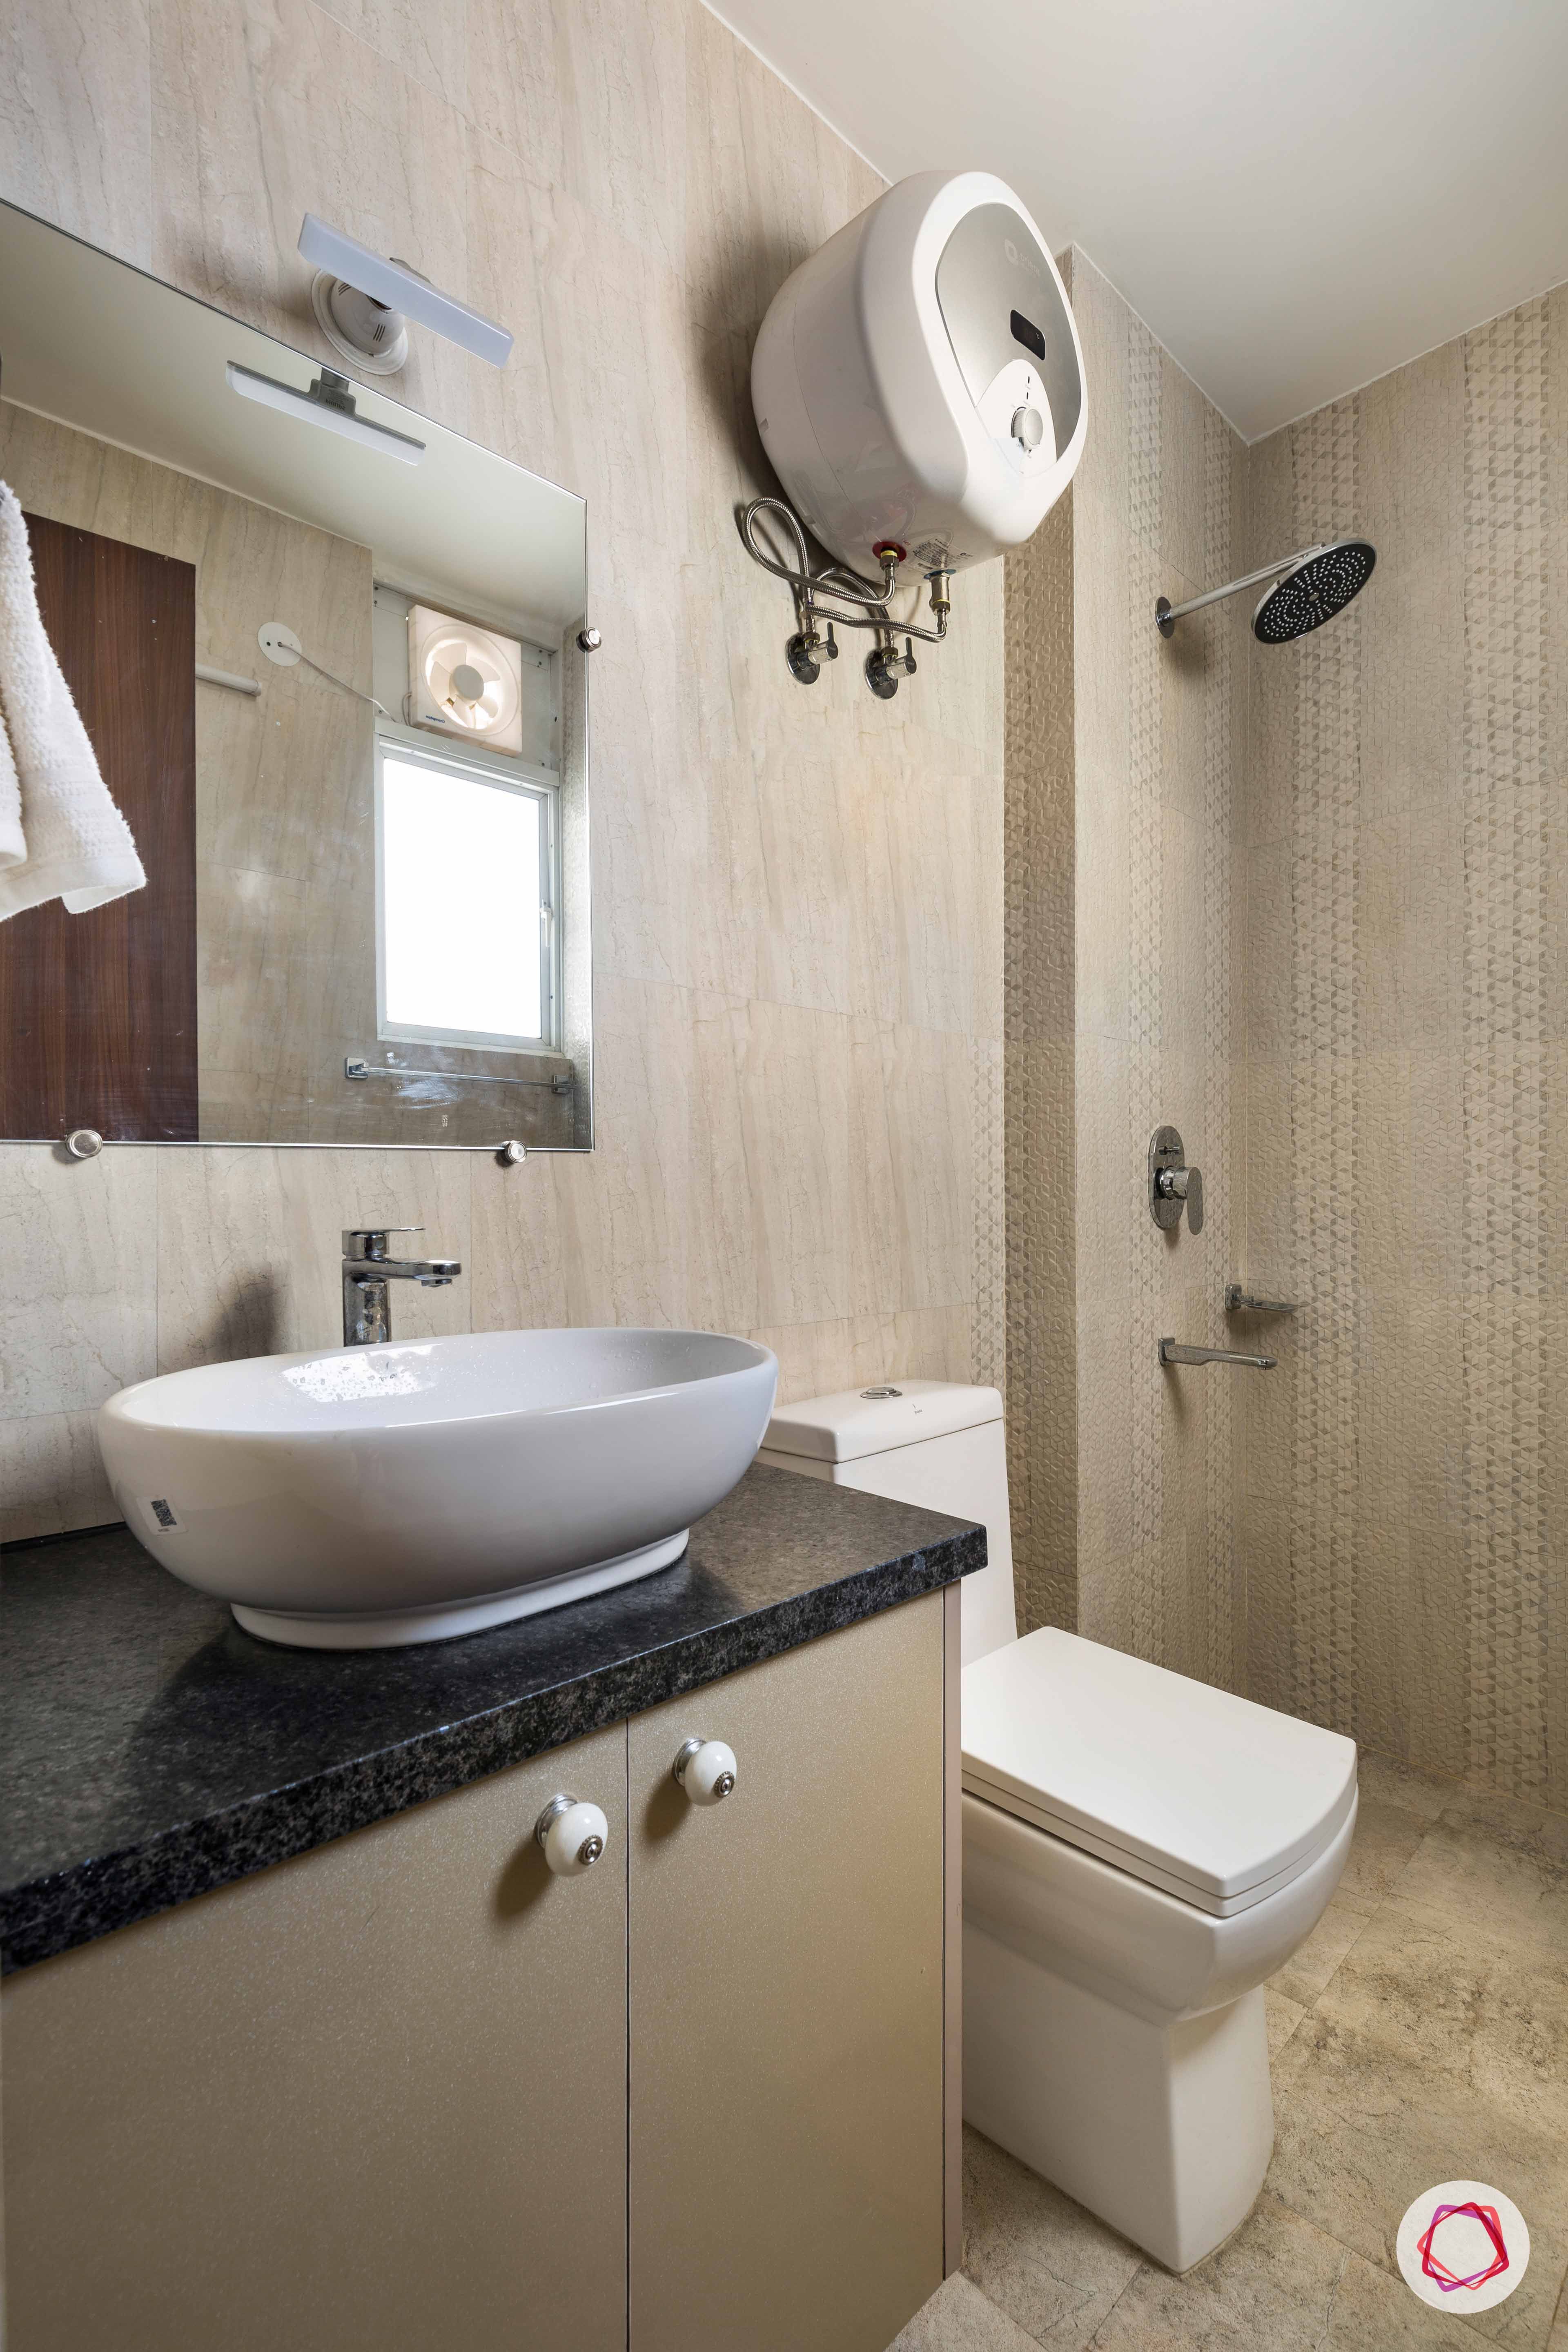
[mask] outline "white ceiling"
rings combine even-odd
[[[935,167],[993,169],[1020,194],[1054,249],[1079,243],[1240,431],[1253,439],[1568,278],[1568,0],[840,0],[831,7],[763,0],[718,0],[715,11],[888,179]]]

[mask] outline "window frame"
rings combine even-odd
[[[537,1055],[560,1053],[560,873],[559,775],[521,757],[488,755],[476,748],[431,740],[428,733],[382,719],[374,728],[374,794],[375,883],[376,1028],[379,1041],[441,1045],[455,1053]],[[388,756],[404,764],[454,774],[536,803],[539,810],[541,898],[538,918],[542,1035],[529,1040],[509,1033],[466,1032],[390,1020],[386,1007],[386,909],[384,876],[384,767]]]

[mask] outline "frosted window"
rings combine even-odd
[[[382,762],[381,834],[384,1015],[388,1027],[447,1034],[457,1042],[538,1040],[542,1034],[541,937],[542,804],[540,796],[483,782],[447,767],[387,755]]]

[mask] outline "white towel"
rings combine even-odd
[[[80,913],[145,886],[146,879],[130,829],[110,793],[40,618],[25,521],[15,494],[0,482],[0,920],[58,895],[71,913]]]

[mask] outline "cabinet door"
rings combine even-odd
[[[938,1593],[747,1670],[630,1724],[630,2347],[644,2352],[881,2352],[943,2275],[943,1602]],[[670,1776],[678,1748],[695,1736],[727,1740],[738,1759],[734,1793],[709,1808],[694,1807]]]
[[[616,1727],[11,1978],[5,2004],[5,2158],[10,2352],[622,2352],[625,2341],[625,1727]],[[605,1858],[581,1877],[552,1878],[531,1832],[547,1800],[562,1790],[600,1804],[611,1824]]]

